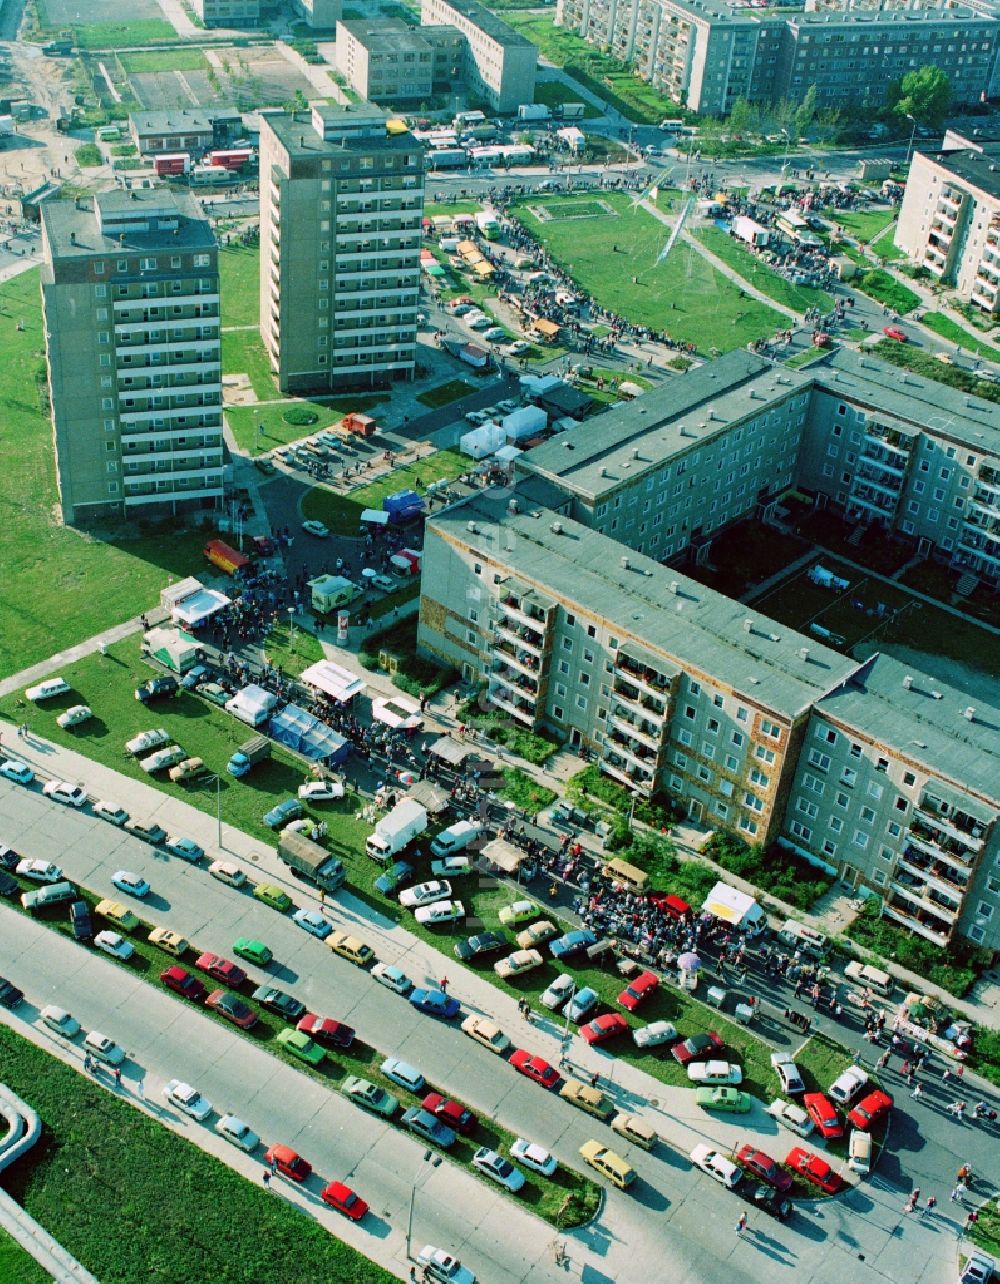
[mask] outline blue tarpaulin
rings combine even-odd
[[[289,705],[271,719],[270,733],[274,740],[311,759],[324,759],[331,765],[338,765],[348,757],[350,742],[331,728],[300,707]]]

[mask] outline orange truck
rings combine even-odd
[[[360,413],[350,412],[340,422],[339,427],[345,432],[358,434],[364,437],[370,437],[376,433],[376,423],[372,417]]]
[[[252,564],[252,559],[246,555],[233,549],[220,539],[213,539],[207,543],[203,550],[203,555],[210,563],[226,573],[232,575],[242,574],[248,571]]]

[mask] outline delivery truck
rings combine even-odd
[[[411,799],[404,799],[378,821],[374,831],[366,840],[366,852],[371,858],[384,865],[393,858],[427,828],[427,814],[424,807]]]
[[[203,556],[213,565],[227,574],[238,575],[248,572],[252,564],[252,559],[246,555],[233,549],[221,540],[213,539],[207,543],[203,550]]]
[[[550,115],[550,110],[548,106],[544,104],[523,104],[518,106],[517,111],[517,116],[520,121],[543,121],[548,119]]]
[[[227,772],[238,779],[245,777],[259,762],[271,758],[272,743],[267,737],[259,735],[251,738],[242,744],[233,754],[227,764]]]
[[[342,862],[317,843],[296,830],[284,830],[278,839],[278,857],[301,879],[325,891],[337,891],[345,881],[345,870]]]
[[[177,154],[165,154],[154,157],[154,165],[155,173],[159,176],[178,176],[188,174],[191,168],[191,159],[188,153],[179,153]]]

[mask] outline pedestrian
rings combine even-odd
[[[735,1229],[738,1236],[742,1236],[747,1227],[747,1215],[744,1211],[740,1216]]]
[[[971,1230],[977,1224],[979,1216],[977,1210],[973,1210],[968,1213],[966,1220],[966,1231]]]
[[[263,1186],[267,1189],[270,1185],[272,1175],[270,1170],[265,1169],[262,1175]]]
[[[93,1062],[89,1053],[85,1053],[84,1062],[84,1070],[91,1073],[93,1069]]]
[[[910,1063],[908,1060],[904,1060],[901,1066],[900,1072],[902,1076],[908,1078],[910,1073]]]
[[[116,1088],[120,1088],[122,1078],[120,1069],[116,1067],[113,1072],[113,1075]]]
[[[141,1100],[145,1100],[144,1078],[140,1078],[137,1083],[136,1088],[137,1095]]]
[[[923,1093],[923,1089],[922,1085],[918,1083],[914,1088],[910,1096],[914,1099],[919,1099]]]
[[[942,1083],[947,1084],[951,1077],[951,1073],[949,1068],[946,1065],[943,1070],[942,1077]]]
[[[966,1108],[966,1101],[955,1101],[949,1108],[958,1121],[964,1119]]]
[[[277,1162],[276,1157],[272,1156],[269,1161],[270,1172],[272,1176],[277,1174]]]
[[[599,1075],[595,1073],[590,1076],[590,1086],[593,1088],[597,1088],[599,1081]]]
[[[936,1207],[937,1201],[935,1196],[931,1195],[927,1199],[924,1212],[928,1213],[933,1212]]]
[[[968,1189],[967,1183],[964,1179],[960,1179],[957,1183],[955,1188],[956,1196],[956,1202],[964,1201],[964,1198],[967,1193]]]
[[[971,1177],[972,1171],[971,1167],[968,1163],[964,1163],[959,1169],[956,1176],[958,1181],[966,1181]]]
[[[449,982],[449,978],[445,976],[439,979],[439,987],[442,992],[447,993]]]
[[[951,1202],[958,1202],[964,1190],[963,1183],[959,1182],[952,1190],[950,1194],[950,1198]]]

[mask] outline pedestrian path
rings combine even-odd
[[[142,624],[138,616],[92,636],[29,667],[0,681],[0,697],[11,695],[23,687],[53,674],[59,669],[89,655],[99,652],[104,648],[142,631]]]

